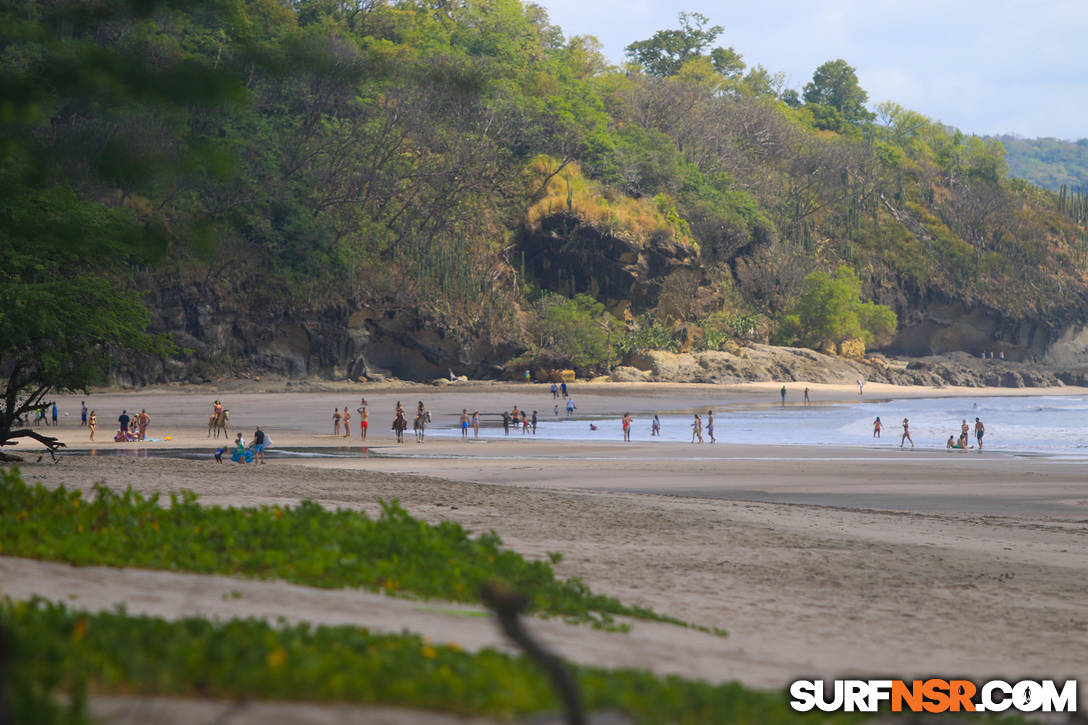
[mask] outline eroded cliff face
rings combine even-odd
[[[153,312],[152,331],[169,333],[180,352],[165,360],[114,370],[115,382],[136,385],[171,381],[201,382],[232,375],[275,374],[287,377],[368,380],[391,378],[429,380],[454,374],[481,378],[494,377],[502,370],[497,364],[516,354],[519,348],[508,342],[486,336],[456,335],[417,311],[391,308],[355,307],[348,304],[299,309],[219,283],[190,283],[159,285],[147,301]]]
[[[700,280],[703,276],[696,251],[692,248],[663,237],[653,237],[642,242],[608,234],[570,214],[556,214],[542,220],[539,229],[525,235],[520,244],[526,276],[545,289],[567,294],[585,293],[603,303],[616,314],[626,310],[638,314],[656,307],[660,298],[662,281],[677,270],[686,270]]]
[[[961,352],[977,357],[987,353],[1005,354],[1006,359],[1015,361],[1040,362],[1062,366],[1074,366],[1088,363],[1088,322],[1085,318],[1086,302],[1081,300],[1061,300],[1047,310],[1021,316],[1010,315],[983,305],[971,306],[960,300],[949,299],[943,295],[921,291],[915,300],[901,300],[897,310],[900,317],[900,328],[894,340],[883,350],[888,353],[916,357]]]

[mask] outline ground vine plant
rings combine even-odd
[[[561,560],[560,554],[550,553],[550,561],[530,561],[502,546],[502,541],[493,531],[473,536],[456,522],[427,523],[414,518],[396,502],[381,502],[382,514],[374,520],[362,512],[326,509],[308,500],[295,507],[224,508],[200,506],[194,493],[171,494],[169,507],[160,506],[158,494],[146,497],[130,488],[120,494],[96,484],[93,496],[85,500],[81,491],[27,485],[14,469],[0,475],[0,553],[84,565],[103,565],[165,569],[280,579],[299,584],[329,588],[362,587],[403,596],[478,603],[481,583],[499,580],[524,593],[530,599],[529,612],[614,630],[627,629],[615,616],[625,616],[693,626],[643,607],[625,605],[613,598],[593,593],[580,579],[557,579],[551,564]],[[725,632],[695,625],[701,631]]]
[[[470,654],[455,644],[438,644],[414,634],[378,634],[351,626],[277,626],[255,619],[214,622],[196,617],[175,621],[127,614],[122,610],[91,614],[41,600],[15,602],[0,600],[0,626],[11,632],[15,721],[55,725],[90,722],[84,705],[87,694],[167,695],[227,699],[264,699],[377,704],[429,709],[507,720],[559,707],[544,675],[526,658],[486,649]],[[756,692],[736,683],[714,685],[674,677],[660,678],[644,671],[574,667],[574,671],[588,709],[620,708],[642,723],[780,723],[813,722],[810,717],[790,711],[785,692]],[[838,714],[827,721],[852,723],[856,718]]]

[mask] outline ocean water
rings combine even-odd
[[[798,404],[752,409],[715,409],[715,435],[719,442],[746,444],[869,447],[897,447],[900,443],[903,417],[909,418],[911,435],[917,447],[944,449],[949,434],[958,438],[962,419],[970,426],[970,444],[974,445],[974,418],[979,417],[985,426],[984,448],[1019,454],[1088,459],[1088,396],[943,398],[884,400],[859,403],[803,406]],[[536,438],[601,442],[622,440],[620,416],[584,416],[557,420],[550,413],[539,419]],[[650,438],[652,414],[635,416],[631,439],[639,441],[690,442],[692,414],[661,414],[662,436]],[[444,438],[461,435],[454,420],[449,422],[436,417],[435,424],[426,435]],[[486,439],[503,438],[502,428],[486,418],[479,434]],[[884,426],[880,440],[873,437],[873,420],[879,416]],[[705,431],[706,410],[700,411],[704,424],[704,440],[710,440]],[[519,431],[511,430],[511,438],[526,437]]]

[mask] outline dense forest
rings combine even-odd
[[[0,1],[4,211],[0,212],[1,294],[4,308],[41,294],[51,309],[116,305],[114,328],[98,338],[71,339],[74,348],[110,349],[111,340],[134,341],[132,305],[147,304],[153,330],[169,334],[144,343],[144,354],[173,350],[166,362],[127,362],[130,380],[185,379],[268,370],[295,375],[434,377],[449,371],[498,376],[504,364],[605,369],[636,348],[712,348],[747,339],[801,345],[844,353],[879,347],[911,353],[988,349],[997,341],[1013,355],[1041,352],[1062,327],[1085,318],[1088,219],[1079,203],[1010,176],[1002,143],[963,134],[890,102],[872,107],[847,61],[832,58],[799,90],[720,43],[725,31],[701,15],[682,13],[677,27],[631,43],[623,68],[606,62],[594,37],[566,37],[541,8],[514,0],[229,0],[141,2],[117,0],[26,2]],[[47,318],[0,316],[39,355],[45,347],[25,335],[28,325],[60,337]],[[961,319],[975,320],[976,336],[947,333]]]
[[[1062,185],[1069,189],[1079,187],[1088,188],[1088,139],[1069,141],[1052,138],[1039,138],[1031,139],[1010,135],[1004,135],[997,138],[1006,149],[1010,175],[1024,179],[1055,192],[1060,192]]]

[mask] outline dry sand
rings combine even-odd
[[[394,446],[384,421],[397,398],[410,409],[422,397],[434,411],[501,410],[516,402],[538,408],[551,401],[546,389],[515,385],[306,394],[231,394],[223,399],[247,434],[260,422],[280,445],[329,445],[330,438],[314,438],[334,405],[356,407],[362,393],[383,420],[365,458],[352,431],[358,457],[244,466],[137,456],[67,456],[58,464],[24,464],[27,479],[86,488],[96,481],[148,491],[194,490],[209,504],[293,503],[303,499],[375,512],[378,498],[398,498],[414,514],[431,521],[454,520],[476,530],[495,529],[507,544],[530,556],[561,551],[560,575],[582,577],[593,589],[691,621],[728,629],[728,639],[640,621],[629,635],[601,633],[548,621],[536,627],[564,656],[589,664],[634,666],[717,681],[736,679],[757,687],[780,687],[799,676],[860,674],[905,677],[937,674],[1014,679],[1035,676],[1088,680],[1088,464],[927,451],[622,444],[576,444],[522,440],[471,444],[449,441]],[[95,609],[125,602],[129,609],[162,615],[261,616],[356,624],[397,631],[403,626],[469,647],[502,644],[485,619],[434,611],[422,605],[360,592],[299,589],[279,583],[101,568],[83,569],[0,558],[0,590],[20,597],[36,593]],[[573,389],[583,414],[773,404],[777,386],[609,386]],[[209,393],[160,392],[95,395],[89,402],[104,421],[145,406],[153,416],[152,434],[173,435],[172,446],[205,445]],[[856,388],[813,385],[816,400],[856,400]],[[931,395],[936,391],[869,385],[865,397]],[[58,430],[79,446],[85,433],[69,423]],[[938,391],[976,396],[995,391]],[[61,410],[79,411],[69,398]]]

